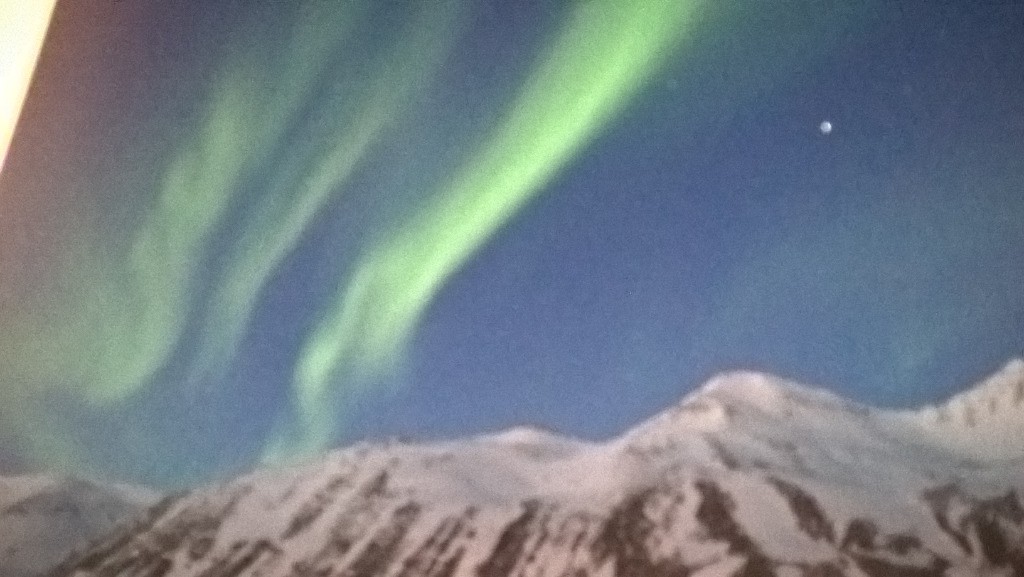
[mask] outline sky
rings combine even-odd
[[[943,401],[1024,351],[1024,74],[1023,3],[917,2],[634,0],[306,0],[265,4],[234,0],[57,1],[0,176],[0,472],[55,471],[178,488],[260,466],[292,463],[365,438],[449,439],[526,423],[589,439],[607,439],[680,399],[714,374],[735,369],[763,370],[880,407],[912,407]],[[36,38],[28,27],[18,40],[29,55]]]

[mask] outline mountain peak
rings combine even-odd
[[[733,371],[718,375],[710,380],[694,395],[688,396],[683,402],[688,402],[692,397],[703,398],[713,398],[756,406],[761,410],[773,413],[780,411],[788,411],[798,407],[833,410],[855,411],[862,407],[824,389],[809,386],[794,381],[755,371]]]
[[[548,428],[538,425],[520,425],[482,436],[482,438],[490,440],[497,443],[504,443],[518,445],[530,445],[552,443],[560,443],[568,440],[567,438]]]
[[[840,412],[855,415],[867,414],[869,408],[847,400],[832,393],[768,374],[754,371],[733,371],[714,376],[698,389],[686,396],[676,404],[640,425],[636,430],[667,429],[680,429],[691,431],[713,432],[736,426],[735,420],[740,419],[747,423],[766,421],[820,419],[824,415]]]

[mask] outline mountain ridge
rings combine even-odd
[[[1024,438],[1024,360],[1018,358],[1007,363],[1003,368],[969,389],[957,394],[940,404],[923,408],[916,412],[923,428],[940,435],[948,435],[954,446],[976,458],[1001,459],[1007,460],[1024,457],[1024,444],[1018,441]]]
[[[756,373],[734,373],[722,376],[615,439],[599,443],[565,437],[530,427],[442,442],[357,444],[300,466],[259,471],[166,499],[143,519],[103,539],[54,568],[49,577],[334,577],[586,577],[609,576],[650,577],[885,577],[893,575],[920,577],[1024,575],[1024,512],[1018,496],[1024,489],[1024,461],[972,456],[922,425],[922,413],[873,409]]]
[[[143,488],[106,483],[74,477],[57,477],[45,475],[20,475],[16,476],[0,476],[0,572],[3,577],[33,577],[58,562],[75,548],[110,531],[120,522],[130,518],[156,501],[156,494]]]

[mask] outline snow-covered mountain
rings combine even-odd
[[[1024,417],[1024,363],[1016,360],[995,376],[945,404],[916,411],[882,411],[758,373],[735,373],[718,377],[682,401],[610,442],[590,443],[527,427],[465,440],[424,444],[359,444],[298,468],[259,472],[162,501],[140,522],[123,528],[57,567],[51,577],[284,577],[524,577],[907,576],[1024,576]]]
[[[28,475],[0,477],[0,577],[32,577],[52,567],[68,555],[72,550],[111,531],[115,524],[143,511],[155,501],[153,494],[143,489],[124,487],[111,487],[83,480]]]

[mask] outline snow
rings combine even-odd
[[[360,445],[333,453],[323,464],[310,464],[301,470],[270,475],[263,471],[239,482],[259,488],[264,503],[279,501],[289,485],[340,475],[350,475],[352,487],[366,481],[365,472],[387,469],[389,485],[427,503],[460,503],[513,508],[526,499],[538,498],[583,508],[630,493],[677,471],[708,471],[716,475],[735,469],[784,473],[804,479],[820,491],[864,491],[860,499],[881,483],[907,488],[909,493],[944,482],[950,471],[972,475],[971,467],[991,467],[992,486],[1004,486],[1015,471],[999,466],[1007,453],[992,454],[976,450],[975,428],[958,428],[934,418],[934,408],[915,412],[885,411],[858,405],[828,393],[758,373],[743,372],[718,376],[678,405],[646,421],[619,438],[602,444],[572,439],[533,427],[520,427],[471,439],[429,444]],[[1024,369],[1024,363],[1016,362],[978,388],[951,400],[942,410],[953,411],[969,402],[997,398],[1002,411],[987,431],[1017,431],[1015,439],[1024,438],[1024,418],[1016,418],[1013,407],[1002,409]],[[309,487],[291,499],[304,501],[313,489]],[[965,456],[986,461],[964,463]],[[779,498],[770,507],[785,506]],[[283,507],[281,523],[289,511]]]
[[[37,475],[0,477],[0,563],[4,577],[13,577],[34,575],[54,564],[76,547],[109,531],[116,523],[129,517],[155,502],[156,494],[144,488],[118,485],[107,487],[94,482]]]
[[[1024,360],[1015,359],[998,372],[974,387],[952,398],[942,405],[929,407],[911,413],[907,416],[936,444],[940,444],[963,456],[984,461],[1008,461],[1024,457],[1024,390]]]
[[[333,452],[322,461],[288,469],[258,471],[237,480],[199,489],[176,505],[164,518],[190,511],[225,515],[224,523],[216,530],[215,550],[228,551],[236,542],[277,541],[302,510],[309,516],[308,538],[289,542],[281,567],[312,557],[321,544],[331,540],[343,518],[352,525],[350,557],[388,522],[401,505],[415,502],[421,509],[404,542],[421,543],[450,516],[472,513],[476,545],[465,551],[461,567],[475,567],[486,559],[505,525],[523,513],[524,503],[541,503],[538,516],[576,515],[563,520],[563,527],[587,526],[587,519],[603,519],[610,505],[651,487],[666,487],[666,502],[655,502],[645,514],[662,519],[667,532],[652,548],[660,554],[710,563],[698,575],[729,574],[742,559],[726,551],[724,542],[695,539],[704,531],[695,519],[699,481],[712,478],[733,501],[733,516],[773,560],[826,561],[835,557],[834,545],[811,538],[799,528],[787,497],[773,484],[776,477],[795,482],[825,508],[838,536],[850,522],[866,513],[888,532],[917,535],[929,550],[957,555],[957,545],[937,527],[921,492],[951,482],[979,496],[1004,494],[1009,486],[1024,492],[1024,417],[1017,393],[1024,389],[1024,362],[1016,361],[991,378],[942,405],[915,411],[887,411],[852,403],[830,393],[754,372],[727,373],[617,438],[601,444],[570,438],[535,427],[520,427],[467,439],[430,443],[361,444]],[[51,486],[46,478],[23,478],[0,482],[0,507]],[[569,558],[535,560],[556,575]],[[174,565],[195,568],[182,550]],[[610,574],[608,566],[590,568],[593,575]],[[675,490],[688,497],[673,502]]]
[[[50,489],[58,483],[57,479],[42,475],[23,475],[17,476],[0,477],[0,511],[6,510],[10,506],[30,496]]]

